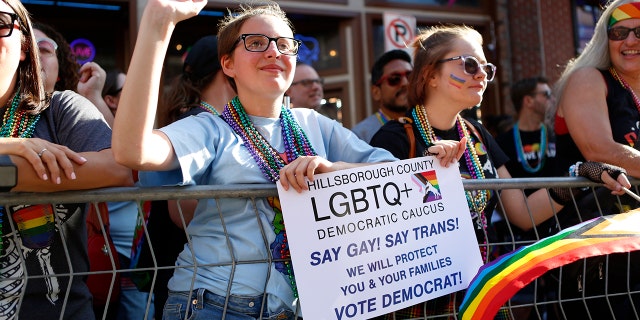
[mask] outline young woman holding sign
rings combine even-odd
[[[236,13],[225,18],[218,31],[218,49],[222,69],[238,95],[228,103],[220,116],[204,113],[183,119],[158,130],[153,129],[163,61],[173,29],[178,22],[196,15],[207,2],[203,0],[184,1],[150,0],[144,11],[127,81],[122,91],[114,126],[113,148],[117,161],[137,170],[154,170],[158,172],[141,172],[140,179],[143,184],[253,184],[282,182],[284,189],[307,190],[305,178],[313,179],[314,174],[351,168],[369,163],[397,160],[389,152],[369,146],[337,122],[304,108],[288,109],[282,105],[284,93],[292,82],[299,44],[293,37],[291,24],[276,2],[257,7],[244,6]],[[247,315],[257,318],[262,317],[295,318],[297,290],[292,268],[289,262],[231,264],[232,257],[236,261],[264,261],[289,258],[286,236],[277,199],[220,199],[216,201],[205,199],[199,202],[192,221],[188,227],[191,243],[178,257],[177,268],[169,284],[170,293],[164,309],[164,319],[183,319],[188,311],[194,317],[216,319],[225,315]],[[439,157],[446,163],[455,162],[459,143],[449,142],[433,148],[432,152],[448,153]],[[191,268],[194,261],[198,261],[198,269]],[[225,302],[227,294],[233,297]]]
[[[483,52],[481,35],[473,29],[465,26],[440,26],[423,31],[415,40],[414,70],[409,79],[409,103],[415,106],[403,119],[389,122],[372,138],[371,145],[387,149],[400,159],[405,159],[426,154],[425,150],[442,139],[466,141],[467,148],[459,162],[462,178],[478,179],[511,177],[504,164],[507,158],[487,130],[477,122],[463,119],[459,113],[480,104],[485,89],[496,73],[496,68],[492,63],[487,63]],[[500,195],[507,219],[514,225],[527,230],[552,217],[554,213],[572,200],[570,189],[555,188],[548,190],[554,202],[549,201],[546,189],[539,190],[525,199],[520,189],[503,190]],[[487,227],[498,200],[494,190],[467,191],[467,201],[476,230],[476,234],[484,262],[489,260],[487,246],[492,238],[491,229]],[[578,165],[575,172],[594,181],[603,182],[617,195],[625,193],[621,188],[630,186],[623,169],[600,163],[588,162]],[[454,313],[462,299],[453,294],[449,297],[438,298],[396,313],[396,319]],[[405,124],[412,125],[408,130]]]

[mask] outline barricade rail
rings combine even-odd
[[[502,308],[514,319],[593,319],[600,320],[602,310],[591,311],[588,307],[604,300],[605,314],[610,315],[610,319],[640,319],[639,313],[640,288],[630,281],[630,273],[640,273],[640,269],[629,272],[632,258],[630,254],[625,254],[626,265],[620,267],[616,265],[610,269],[626,272],[627,283],[623,292],[596,292],[596,294],[584,294],[587,288],[578,296],[559,296],[558,292],[566,288],[562,284],[572,280],[563,280],[563,272],[549,272],[516,295]],[[274,184],[264,185],[188,186],[181,187],[109,188],[92,190],[49,193],[0,193],[0,206],[9,206],[35,204],[80,203],[90,203],[95,209],[99,209],[97,203],[135,201],[138,207],[139,220],[144,213],[142,202],[156,200],[177,200],[180,207],[180,200],[200,199],[246,198],[251,200],[278,195]],[[599,199],[599,194],[595,190],[599,185],[582,178],[539,178],[527,179],[516,178],[508,179],[463,180],[464,190],[478,190],[527,189],[549,188],[556,187],[581,188]],[[175,265],[161,265],[157,263],[157,257],[163,254],[162,250],[150,249],[153,266],[134,269],[113,268],[109,270],[90,272],[72,272],[63,275],[57,274],[49,275],[29,276],[26,272],[21,275],[13,276],[0,275],[0,315],[6,306],[1,300],[8,294],[6,289],[12,281],[24,283],[30,279],[61,276],[110,275],[112,279],[109,294],[113,293],[115,274],[134,271],[149,271],[151,275],[149,290],[154,291],[159,272],[175,270]],[[502,237],[480,246],[489,246],[493,248],[502,248],[502,253],[533,242],[548,234],[548,230],[533,229],[528,238],[517,238],[521,233],[500,219],[493,219],[491,226],[498,228]],[[610,301],[617,299],[628,299],[633,312],[622,316],[612,309]],[[599,263],[599,276],[604,278],[605,287],[609,287],[609,256],[593,263]],[[272,264],[281,260],[269,258],[262,261],[236,261],[231,257],[231,263],[218,265],[236,266],[247,263],[259,263]],[[425,319],[458,319],[458,314],[423,317]],[[579,315],[572,311],[576,304],[581,306],[585,311]],[[11,217],[3,216],[4,223],[9,224],[12,231],[16,224],[10,222]],[[583,273],[585,278],[589,277],[588,270],[589,263],[583,263]],[[632,191],[638,194],[638,180],[632,180]],[[145,225],[144,232],[146,243],[153,244]],[[151,298],[147,302],[147,314],[153,308]],[[23,287],[17,294],[20,302],[25,292]],[[112,266],[116,265],[112,252],[108,251]],[[575,200],[572,206],[580,213],[579,202]],[[95,316],[99,319],[106,319],[106,312]],[[69,294],[61,291],[60,296],[68,299]],[[6,261],[0,259],[0,265],[4,270]],[[600,204],[597,200],[598,214],[602,214]],[[553,218],[557,224],[560,220],[557,215]],[[336,318],[330,314],[326,314],[327,319]],[[21,258],[19,263],[24,264],[26,259]],[[16,240],[15,246],[21,246],[20,242]],[[21,248],[20,252],[30,249]],[[619,197],[616,203],[621,204]],[[496,212],[493,216],[501,216]],[[500,200],[497,209],[501,207]]]

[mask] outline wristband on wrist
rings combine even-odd
[[[569,173],[570,177],[578,177],[579,175],[579,169],[582,162],[579,161],[569,167]]]

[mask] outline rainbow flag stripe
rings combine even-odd
[[[24,246],[31,249],[41,249],[49,246],[53,243],[55,229],[54,210],[52,206],[47,204],[42,204],[40,205],[36,205],[26,206],[18,210],[13,213],[13,218],[19,230],[22,240]]]
[[[640,250],[640,211],[634,210],[627,213],[596,218],[566,229],[555,235],[542,239],[535,243],[502,256],[496,260],[481,267],[478,273],[469,286],[460,308],[461,319],[465,320],[476,319],[493,319],[500,308],[519,290],[549,270],[562,266],[582,258],[607,254]]]
[[[434,170],[430,171],[420,173],[426,180],[430,182],[430,184],[439,190],[440,190],[439,185],[437,178],[436,171]]]

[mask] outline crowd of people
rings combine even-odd
[[[631,187],[627,176],[640,177],[638,138],[640,118],[640,60],[640,1],[614,0],[603,12],[583,53],[570,61],[555,85],[539,74],[521,78],[509,88],[517,115],[511,128],[495,136],[479,121],[465,116],[466,112],[480,106],[488,84],[497,76],[497,67],[485,58],[481,34],[469,26],[434,26],[421,31],[412,43],[413,57],[403,50],[391,50],[376,58],[371,69],[370,94],[377,110],[350,129],[340,123],[340,110],[322,101],[324,80],[312,65],[296,63],[300,42],[294,38],[294,26],[276,2],[241,6],[220,21],[216,35],[206,35],[194,43],[185,58],[182,72],[164,93],[161,85],[165,55],[176,24],[199,14],[207,1],[149,0],[144,8],[129,69],[105,71],[96,61],[78,65],[64,37],[51,26],[31,21],[29,13],[18,0],[0,2],[0,69],[0,111],[4,114],[0,129],[0,155],[7,155],[19,171],[13,192],[47,192],[125,186],[280,184],[286,190],[304,191],[313,175],[416,157],[433,156],[444,166],[458,165],[462,180],[525,177],[581,176],[603,185],[592,192],[560,187],[525,190],[483,190],[465,191],[478,246],[484,264],[498,255],[490,243],[534,241],[599,214],[614,214],[640,207],[623,189]],[[0,318],[141,319],[145,316],[166,319],[302,319],[296,283],[278,197],[155,201],[148,203],[149,216],[140,215],[139,202],[108,203],[109,229],[121,269],[140,267],[167,267],[155,274],[127,273],[119,277],[117,302],[105,310],[96,304],[82,274],[89,271],[86,203],[20,205],[0,207],[0,277],[0,310]],[[542,313],[546,319],[634,319],[640,309],[640,254],[630,253],[579,261],[568,266],[562,282],[550,272],[543,285],[526,287],[512,300],[528,305],[538,298],[556,301],[540,308],[502,309],[495,319],[535,319]],[[456,314],[464,290],[384,315],[378,319],[409,319]],[[148,226],[150,243],[140,245],[134,236],[142,218]],[[252,263],[233,264],[230,259]]]

